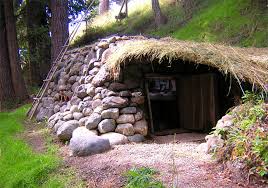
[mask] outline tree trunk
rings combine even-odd
[[[51,0],[51,10],[52,14],[51,23],[51,32],[52,38],[51,45],[52,43],[51,52],[51,60],[54,61],[57,57],[69,36],[68,29],[68,1],[66,0]]]
[[[4,0],[4,11],[5,17],[6,31],[8,46],[9,61],[11,72],[11,73],[13,88],[15,92],[16,98],[20,100],[24,100],[28,98],[28,96],[24,80],[22,74],[22,70],[21,70],[19,54],[18,47],[17,36],[16,27],[16,23],[14,15],[13,5],[13,1],[8,0]]]
[[[100,15],[105,13],[109,11],[109,0],[100,0],[99,7],[99,13]]]
[[[6,35],[6,31],[4,15],[4,8],[2,3],[0,0],[0,110],[1,112],[1,107],[3,102],[10,99],[13,99],[15,94],[13,89],[10,69],[9,62],[8,51],[7,46]]]
[[[159,26],[167,23],[167,18],[166,16],[162,14],[161,9],[159,3],[159,1],[157,0],[152,0],[152,8],[154,13],[155,23],[157,27]]]
[[[181,5],[183,9],[185,17],[185,20],[187,20],[191,19],[196,8],[197,4],[196,0],[182,0],[181,3]]]
[[[28,45],[29,55],[30,61],[28,67],[30,74],[29,80],[31,84],[37,86],[41,84],[46,77],[48,70],[50,66],[50,51],[47,49],[50,49],[50,41],[48,23],[46,19],[46,7],[44,3],[40,1],[32,0],[26,0],[26,7],[27,29],[27,33]]]

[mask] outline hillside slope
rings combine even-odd
[[[76,46],[84,45],[103,36],[115,34],[140,34],[158,37],[164,37],[168,36],[183,40],[189,40],[215,42],[248,47],[246,46],[264,47],[268,47],[268,10],[267,5],[260,0],[256,1],[252,0],[197,0],[196,6],[189,10],[182,8],[180,4],[174,2],[174,0],[160,0],[162,10],[169,20],[167,24],[159,28],[156,28],[153,20],[153,16],[150,4],[150,1],[130,6],[130,14],[128,18],[120,22],[115,21],[114,16],[117,12],[101,16],[97,16],[92,22],[89,28],[82,33],[76,40],[74,44]],[[191,13],[190,18],[188,14],[190,10]]]

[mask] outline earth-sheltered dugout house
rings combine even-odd
[[[37,116],[39,120],[45,116],[49,117],[56,113],[67,113],[75,105],[79,106],[79,111],[82,115],[78,120],[81,126],[85,126],[96,130],[99,135],[107,133],[100,126],[102,120],[113,118],[115,126],[107,132],[117,132],[129,136],[136,134],[148,134],[136,123],[142,120],[147,122],[148,133],[155,134],[163,134],[188,131],[208,132],[229,109],[239,104],[244,91],[254,89],[266,90],[266,85],[268,81],[268,57],[265,49],[241,48],[215,44],[180,41],[168,38],[158,39],[151,39],[139,36],[122,38],[118,37],[103,39],[93,47],[84,47],[70,50],[64,59],[67,63],[59,70],[58,77],[53,80],[48,93],[44,98],[53,98],[54,106],[44,105],[44,102],[39,105]],[[95,126],[87,126],[87,117],[91,117],[93,113],[100,113],[101,117]],[[102,116],[103,112],[113,108],[119,109],[119,116],[107,117],[107,114]],[[66,93],[67,91],[70,101],[59,101],[59,93]],[[127,124],[134,126],[134,131],[129,131],[130,125],[123,130],[121,124]],[[80,62],[80,71],[75,72],[71,69],[76,66],[76,62]],[[46,109],[55,109],[49,113],[40,113]],[[65,121],[77,117],[68,116]],[[71,78],[74,74],[78,74],[75,80]],[[80,104],[89,101],[89,106]],[[85,95],[80,95],[81,91],[85,91]],[[67,87],[60,86],[67,83]],[[91,109],[84,112],[84,108]],[[72,61],[68,60],[72,56]]]

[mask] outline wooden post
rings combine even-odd
[[[151,104],[150,97],[149,93],[148,80],[145,80],[145,86],[147,98],[148,103],[149,115],[150,121],[151,133],[154,134],[154,130],[153,121],[152,113]]]
[[[128,17],[128,0],[125,0],[125,5],[126,11],[125,9],[126,13],[126,17]]]

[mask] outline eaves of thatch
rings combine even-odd
[[[248,48],[241,48],[222,45],[206,43],[201,43],[186,41],[178,41],[170,38],[156,39],[134,38],[131,40],[119,42],[113,53],[107,59],[107,64],[113,73],[118,72],[122,66],[127,62],[156,62],[160,63],[164,61],[167,61],[171,63],[178,62],[190,62],[198,64],[202,64],[217,68],[221,72],[224,74],[230,73],[238,82],[247,81],[264,89],[268,83],[268,49]],[[184,60],[182,61],[175,61],[177,60]],[[147,60],[145,61],[139,61],[141,60]]]

